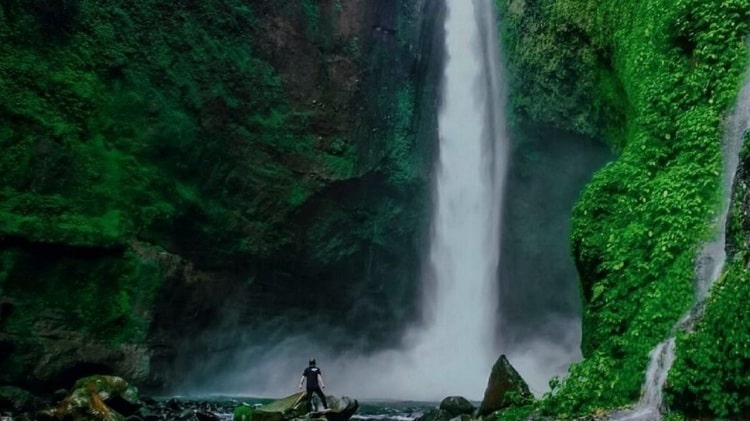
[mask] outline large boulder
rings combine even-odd
[[[475,409],[474,405],[464,397],[458,396],[449,396],[442,400],[438,408],[432,409],[426,412],[416,419],[415,421],[448,421],[456,419],[472,419]]]
[[[264,405],[256,409],[253,413],[252,417],[253,421],[280,421],[290,419],[303,417],[307,412],[305,396],[306,392],[299,392]]]
[[[443,399],[440,404],[439,409],[444,411],[449,414],[451,418],[461,415],[466,414],[472,415],[475,409],[474,405],[465,398],[460,396],[450,396]]]
[[[511,405],[509,397],[514,394],[521,398],[531,399],[533,397],[527,384],[507,359],[505,355],[501,355],[493,366],[483,398],[477,413],[480,416],[487,415],[493,412],[507,407]]]
[[[358,401],[350,397],[344,396],[340,398],[331,395],[326,397],[329,408],[328,410],[320,412],[316,414],[311,414],[312,417],[316,417],[319,415],[324,417],[329,421],[347,421],[355,414],[359,407]]]
[[[53,409],[47,414],[56,419],[75,420],[90,420],[95,419],[111,421],[125,420],[128,416],[136,414],[143,405],[139,399],[137,389],[127,383],[124,379],[115,376],[95,375],[78,380],[73,387],[72,391]]]
[[[300,392],[261,406],[253,411],[252,416],[252,421],[280,421],[296,419],[319,419],[324,418],[330,421],[346,421],[350,419],[358,409],[358,400],[344,396],[340,398],[330,395],[326,396],[326,398],[329,408],[323,411],[308,412],[307,403],[307,396],[306,392]]]

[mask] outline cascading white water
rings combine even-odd
[[[674,330],[678,329],[691,330],[695,322],[700,318],[712,285],[721,275],[726,258],[726,226],[730,207],[732,186],[739,162],[739,157],[745,134],[750,128],[750,71],[749,71],[732,113],[727,123],[722,153],[723,163],[721,208],[714,225],[715,238],[704,245],[697,258],[695,283],[696,303],[690,310],[675,326]],[[623,415],[617,420],[630,420],[657,421],[661,419],[662,403],[662,389],[675,357],[675,338],[674,333],[652,350],[641,397],[637,406],[633,411]]]
[[[490,0],[447,0],[446,37],[446,60],[443,87],[443,100],[439,115],[439,157],[436,169],[436,194],[429,256],[432,278],[431,288],[426,297],[426,326],[416,336],[415,351],[421,356],[417,362],[433,373],[430,379],[446,386],[443,394],[462,394],[475,398],[481,397],[492,364],[497,355],[493,350],[497,299],[496,275],[499,256],[499,228],[509,140],[505,134],[499,60],[493,4]]]

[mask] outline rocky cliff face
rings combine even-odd
[[[158,386],[177,379],[171,363],[182,353],[207,353],[235,342],[217,342],[212,332],[228,327],[291,326],[286,320],[315,314],[315,325],[335,324],[381,343],[394,339],[403,321],[412,318],[419,270],[418,244],[426,225],[427,191],[436,104],[436,75],[429,61],[440,59],[432,39],[440,5],[431,0],[362,2],[348,1],[182,1],[166,6],[163,2],[19,1],[2,1],[0,17],[0,141],[5,152],[0,158],[0,310],[0,382],[43,388],[65,386],[72,378],[95,372],[111,373]]]

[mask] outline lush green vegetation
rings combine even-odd
[[[256,166],[232,156],[247,154],[249,145],[271,145],[281,153],[311,154],[311,134],[302,135],[305,118],[295,117],[282,91],[281,82],[270,65],[255,57],[247,47],[247,34],[222,31],[222,25],[239,28],[251,27],[255,21],[249,9],[213,10],[206,6],[193,11],[189,5],[163,11],[154,3],[125,6],[73,1],[61,3],[54,13],[66,13],[67,24],[61,29],[52,13],[27,4],[9,2],[0,24],[1,47],[0,92],[6,100],[0,112],[3,119],[3,143],[2,172],[4,233],[32,238],[38,241],[88,245],[122,243],[128,238],[141,234],[164,241],[170,227],[191,205],[199,215],[238,221],[224,190],[236,191],[238,182],[231,177],[241,163],[245,170]],[[277,241],[268,222],[258,222],[253,251],[260,252],[274,248],[267,243]],[[289,171],[277,163],[251,172],[253,177],[288,178]],[[291,182],[279,183],[276,200],[285,200]],[[256,160],[268,159],[266,151],[253,153]],[[239,110],[254,110],[250,115],[239,114]]]
[[[750,361],[750,323],[745,316],[750,295],[750,273],[745,259],[739,259],[730,266],[724,276],[714,285],[711,296],[708,300],[707,310],[695,333],[681,333],[677,344],[679,357],[670,371],[667,391],[672,406],[690,414],[718,417],[724,419],[747,415],[750,404],[750,381],[747,374]]]
[[[602,133],[619,154],[618,159],[597,173],[575,208],[572,237],[575,258],[581,277],[582,295],[585,302],[583,350],[586,360],[573,366],[567,379],[553,382],[553,390],[542,403],[543,410],[558,417],[570,417],[628,404],[637,400],[651,348],[667,336],[674,325],[693,303],[693,271],[698,244],[710,235],[708,226],[719,205],[720,155],[724,115],[736,97],[748,56],[744,40],[747,34],[750,2],[741,0],[718,3],[692,0],[606,2],[602,1],[513,1],[502,6],[515,100],[512,104],[518,124],[539,122],[587,134]],[[715,414],[737,413],[739,407],[747,412],[747,403],[728,398],[738,384],[709,381],[698,387],[692,375],[714,379],[710,374],[677,368],[680,389],[702,394],[706,401],[697,408]],[[682,361],[677,364],[690,364],[692,370],[715,358],[712,351],[701,352],[698,343],[690,347],[703,364]],[[682,339],[680,346],[709,339]],[[709,383],[715,395],[701,393]],[[713,323],[735,323],[722,316]]]
[[[745,142],[744,155],[734,188],[728,235],[728,263],[723,275],[716,282],[706,303],[705,314],[693,333],[680,333],[677,344],[679,357],[670,371],[667,393],[673,406],[689,414],[727,418],[741,417],[747,413],[750,406],[750,380],[747,375],[750,362],[750,323],[746,317],[748,300],[750,296],[750,273],[748,267],[750,244],[747,240],[750,224],[747,214],[748,173],[750,162],[747,150],[750,144]]]

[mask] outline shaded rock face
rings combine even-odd
[[[46,402],[27,391],[16,387],[8,386],[0,386],[0,414],[9,413],[31,412],[41,409],[45,406]]]
[[[215,334],[234,330],[305,330],[307,326],[287,322],[306,314],[316,314],[315,326],[338,325],[354,334],[339,336],[353,343],[365,337],[382,344],[399,338],[398,326],[415,316],[420,242],[426,228],[428,179],[437,105],[437,67],[429,64],[440,56],[433,39],[441,1],[425,0],[363,2],[189,1],[168,8],[161,2],[149,0],[131,4],[115,2],[62,2],[72,6],[51,11],[11,1],[0,10],[1,62],[2,96],[17,99],[0,105],[0,135],[12,151],[0,159],[0,313],[0,381],[46,391],[66,386],[75,378],[96,373],[116,374],[158,388],[180,383],[185,372],[181,357],[197,358],[249,345],[241,339]]]
[[[478,415],[486,415],[503,408],[510,406],[511,402],[508,399],[511,394],[517,394],[519,398],[531,398],[532,396],[528,386],[504,355],[501,355],[495,363],[492,368],[487,388],[486,388],[483,399],[478,410]]]

